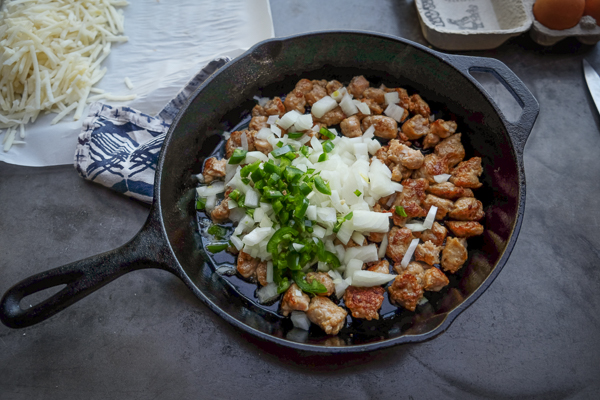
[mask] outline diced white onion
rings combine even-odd
[[[345,291],[350,285],[346,280],[341,280],[337,282],[334,282],[335,288],[336,297],[341,299],[344,295]]]
[[[297,119],[294,124],[295,130],[300,132],[308,130],[313,126],[313,119],[311,114],[303,114],[305,115],[300,115]]]
[[[451,176],[450,174],[439,174],[441,175],[437,175],[433,176],[434,179],[436,183],[443,183],[448,181]]]
[[[355,230],[363,232],[374,232],[385,233],[389,231],[389,218],[393,215],[390,213],[382,213],[369,211],[358,210],[353,212],[353,216],[352,220]]]
[[[321,118],[326,113],[332,110],[338,106],[338,102],[329,96],[326,96],[314,103],[312,107],[311,112],[316,118]]]
[[[258,244],[273,233],[273,229],[268,227],[264,228],[257,228],[253,229],[250,233],[246,234],[242,240],[243,243],[248,246],[254,246]]]
[[[263,209],[259,207],[254,210],[253,220],[254,218],[255,223],[260,223],[265,216],[265,213]]]
[[[267,283],[272,283],[273,281],[273,263],[272,261],[268,261],[267,263],[267,267],[266,278]]]
[[[393,104],[397,104],[401,101],[400,100],[398,92],[394,91],[395,92],[388,92],[384,94],[385,101],[385,105]]]
[[[368,105],[368,104],[365,103],[358,100],[353,100],[354,105],[355,105],[360,112],[365,115],[370,115],[371,113],[371,111]]]
[[[391,195],[387,202],[386,203],[386,207],[391,207],[395,200],[397,196],[397,193],[396,193],[392,195]]]
[[[402,122],[405,112],[405,110],[401,107],[395,104],[389,104],[385,110],[384,109],[384,114],[392,118],[398,122]]]
[[[347,262],[346,267],[344,274],[344,278],[352,277],[355,272],[358,271],[362,270],[363,264],[364,264],[362,260],[356,259],[352,259]]]
[[[385,256],[388,245],[388,234],[384,234],[383,238],[378,250],[378,256],[380,259],[384,257]]]
[[[317,207],[317,219],[323,222],[336,223],[337,221],[336,211],[334,208],[326,207],[325,208],[321,207]]]
[[[259,303],[264,304],[270,302],[280,296],[277,292],[277,283],[272,282],[257,290],[257,295]]]
[[[233,199],[229,199],[227,205],[229,210],[231,210],[238,207],[238,203],[234,200]]]
[[[395,193],[395,191],[391,184],[391,177],[392,175],[390,169],[377,158],[372,158],[369,170],[369,177],[371,194],[378,199]]]
[[[407,223],[406,225],[405,223],[405,228],[409,229],[413,232],[421,232],[427,229],[420,223]]]
[[[350,259],[358,259],[365,263],[371,262],[379,260],[377,250],[376,244],[369,244],[371,245],[352,247],[347,249],[344,258],[343,264],[347,265]]]
[[[339,230],[336,234],[336,237],[345,245],[347,245],[352,236],[354,229],[353,224],[352,226],[352,221],[345,221],[341,226]]]
[[[292,110],[283,115],[277,124],[283,129],[287,129],[291,127],[301,115],[298,111],[294,110]]]
[[[338,257],[339,260],[343,260],[345,255],[345,247],[342,245],[336,245],[335,248],[335,252]]]
[[[239,221],[238,225],[234,231],[234,235],[239,235],[246,231],[250,230],[254,225],[254,220],[248,215],[244,215],[244,217]]]
[[[425,219],[423,223],[423,227],[426,229],[431,229],[437,213],[438,207],[434,206],[431,206]]]
[[[252,188],[250,188],[246,193],[246,197],[244,203],[246,206],[255,208],[258,207],[259,203],[259,199],[260,195],[259,192]]]
[[[321,153],[323,152],[323,148],[321,143],[317,138],[316,136],[313,136],[310,142],[313,149],[315,153]]]
[[[279,117],[280,116],[276,114],[274,115],[270,115],[267,120],[267,124],[269,125],[273,125],[274,124],[278,121]]]
[[[270,99],[268,97],[264,97],[254,96],[253,98],[257,101],[260,106],[262,107],[267,104]]]
[[[263,153],[259,151],[251,151],[246,154],[246,157],[244,163],[250,164],[255,162],[256,161],[268,162],[268,156]]]
[[[241,239],[238,237],[234,235],[230,235],[230,240],[232,243],[236,248],[239,252],[244,246],[244,245]]]
[[[246,133],[247,132],[243,132],[240,137],[242,149],[246,151],[248,151],[249,147],[248,146],[248,139]]]
[[[293,324],[293,326],[299,329],[306,330],[307,332],[310,328],[311,323],[307,316],[304,312],[300,311],[292,311],[291,314],[291,320]]]
[[[403,190],[403,185],[400,184],[400,183],[393,181],[391,181],[390,184],[392,188],[396,192],[398,193],[399,192],[401,193]]]
[[[196,190],[199,196],[202,197],[206,197],[222,193],[225,191],[225,184],[222,182],[215,182],[210,185],[197,187]]]
[[[380,142],[378,140],[372,139],[374,140],[371,140],[367,143],[369,152],[369,154],[374,155],[375,155],[378,150],[382,147]]]
[[[401,261],[401,266],[403,267],[407,267],[410,261],[419,242],[418,238],[412,240],[406,253]]]
[[[356,244],[361,245],[364,243],[365,237],[365,236],[358,232],[354,232],[351,238]]]
[[[337,271],[335,270],[331,270],[326,273],[331,277],[331,278],[335,280],[336,279],[343,279],[341,274]]]
[[[394,279],[396,275],[390,274],[385,274],[366,270],[362,270],[354,273],[352,277],[352,282],[353,286],[360,287],[370,287],[379,286],[385,284],[390,281]]]
[[[292,245],[295,250],[299,252],[300,251],[305,247],[304,245],[296,243],[292,243]]]
[[[257,139],[263,140],[267,140],[273,133],[271,129],[270,128],[262,127],[258,132],[255,137]]]
[[[314,225],[313,228],[313,236],[321,239],[325,236],[326,230],[326,229],[318,225]]]
[[[309,205],[306,212],[306,216],[309,220],[316,221],[317,219],[317,207],[314,205]]]
[[[237,208],[230,210],[229,219],[233,222],[238,222],[242,220],[246,215],[246,213],[245,209],[241,208]]]
[[[363,138],[369,139],[373,139],[374,137],[375,128],[374,125],[371,125],[363,134]]]
[[[266,215],[264,215],[260,222],[259,226],[262,228],[267,227],[272,227],[273,225],[273,221]],[[256,214],[256,211],[255,212]]]
[[[339,104],[342,109],[342,110],[347,117],[351,116],[358,113],[358,109],[348,94],[346,94],[343,98]]]
[[[343,98],[346,93],[347,93],[347,89],[344,87],[341,88],[335,91],[331,94],[331,97],[338,102],[340,102]]]
[[[282,133],[281,129],[278,126],[274,124],[270,126],[271,130],[277,137],[281,137]]]
[[[211,195],[206,197],[206,204],[205,206],[208,211],[213,210],[216,206],[216,204],[217,200],[216,195]]]

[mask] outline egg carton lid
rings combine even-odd
[[[578,25],[566,30],[552,30],[539,23],[535,18],[532,11],[535,0],[415,0],[415,5],[417,9],[423,33],[427,41],[439,48],[446,50],[484,50],[498,47],[511,37],[517,36],[529,30],[532,39],[539,44],[546,46],[550,46],[567,37],[575,37],[584,44],[594,44],[600,41],[600,28],[592,17],[584,16]]]
[[[499,46],[511,37],[516,36],[530,29],[532,22],[532,14],[528,13],[522,0],[415,0],[416,6],[425,38],[436,47],[447,50],[479,50],[495,48]]]

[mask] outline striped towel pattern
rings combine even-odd
[[[83,122],[82,131],[79,136],[74,162],[77,172],[84,178],[105,186],[146,203],[151,203],[153,198],[155,170],[164,139],[172,121],[190,96],[211,74],[231,60],[227,57],[215,59],[205,66],[163,109],[157,116],[150,116],[129,107],[117,107],[95,102],[90,107],[88,116]]]

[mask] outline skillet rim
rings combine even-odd
[[[491,97],[482,87],[475,78],[455,65],[459,56],[438,52],[413,41],[395,36],[371,31],[355,30],[323,30],[264,40],[256,44],[212,74],[190,95],[174,119],[166,135],[157,166],[155,181],[155,191],[152,213],[158,221],[163,236],[176,264],[172,267],[173,271],[200,300],[219,316],[234,326],[260,339],[297,350],[318,353],[338,354],[343,353],[358,353],[382,349],[400,344],[425,342],[434,338],[447,330],[457,317],[477,300],[490,286],[504,267],[513,251],[523,221],[525,205],[525,178],[522,149],[517,148],[511,125]],[[459,305],[447,312],[437,327],[427,333],[402,335],[398,337],[364,344],[341,346],[331,346],[300,343],[268,334],[242,322],[230,315],[207,297],[193,282],[181,265],[171,244],[164,222],[161,194],[162,177],[166,154],[173,135],[182,116],[202,90],[224,71],[247,57],[251,57],[258,49],[270,43],[285,42],[300,38],[327,35],[329,34],[355,35],[368,36],[396,41],[423,51],[451,68],[469,80],[474,87],[482,94],[498,115],[510,141],[510,148],[517,163],[518,196],[515,221],[505,248],[501,253],[491,272],[474,292],[463,300]]]

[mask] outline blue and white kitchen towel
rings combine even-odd
[[[83,122],[82,131],[78,137],[78,142],[75,156],[74,165],[80,175],[84,178],[108,187],[126,195],[150,204],[153,198],[155,170],[164,139],[172,121],[192,93],[215,71],[230,61],[230,57],[221,57],[210,62],[168,103],[158,115],[153,117],[128,107],[117,107],[95,102],[90,107],[88,116]]]

